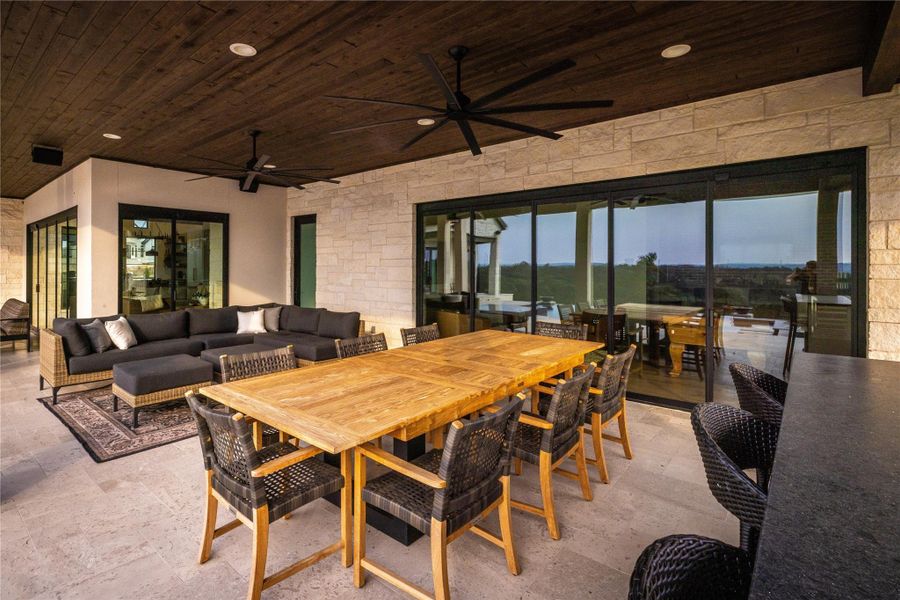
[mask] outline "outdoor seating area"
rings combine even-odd
[[[412,1],[1,0],[0,22],[0,599],[292,599],[897,600],[900,592],[900,409],[900,0],[780,2]]]

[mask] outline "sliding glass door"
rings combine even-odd
[[[193,306],[216,308],[227,305],[227,236],[228,214],[205,213],[126,205],[120,205],[120,311],[125,314],[136,314],[169,311]]]
[[[475,318],[478,328],[491,328],[530,332],[533,313],[531,287],[532,272],[531,231],[532,227],[530,206],[477,211],[474,218],[470,252],[475,256]]]
[[[27,232],[28,263],[27,284],[27,300],[31,307],[32,324],[33,328],[44,328],[52,326],[53,319],[60,317],[75,317],[77,304],[77,207],[28,225]]]

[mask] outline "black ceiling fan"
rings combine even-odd
[[[184,181],[193,181],[215,177],[231,177],[240,176],[240,190],[249,193],[257,193],[260,181],[268,181],[300,190],[305,189],[301,184],[291,180],[323,182],[338,184],[338,180],[310,175],[307,171],[329,171],[334,169],[329,167],[281,168],[268,164],[272,156],[267,155],[257,156],[256,141],[262,131],[252,129],[249,133],[252,140],[252,155],[245,166],[235,164],[210,158],[188,155],[189,157],[205,161],[213,162],[226,166],[198,169],[202,171],[216,171],[214,174],[188,179]]]
[[[447,103],[445,108],[419,104],[377,99],[330,95],[325,98],[419,109],[425,113],[414,117],[401,118],[337,130],[331,133],[341,133],[424,119],[434,120],[433,125],[407,142],[401,149],[407,149],[428,135],[452,121],[456,122],[474,156],[483,153],[470,125],[471,121],[531,134],[556,140],[563,136],[554,132],[498,118],[492,115],[545,111],[611,107],[612,100],[596,100],[499,106],[492,106],[495,101],[575,66],[575,62],[570,59],[565,59],[500,88],[473,101],[461,91],[462,61],[470,50],[464,46],[453,46],[447,51],[456,63],[456,89],[451,88],[431,54],[418,54],[419,59],[441,91]]]

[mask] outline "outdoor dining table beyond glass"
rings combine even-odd
[[[485,330],[415,345],[203,388],[201,394],[324,451],[329,462],[339,463],[346,480],[350,482],[350,457],[355,447],[386,435],[394,437],[393,453],[408,461],[425,452],[425,434],[558,374],[567,372],[584,362],[585,355],[602,347],[602,343],[577,341],[491,330]],[[384,512],[368,510],[367,523],[407,545],[422,534]],[[349,564],[349,530],[351,519],[351,485],[341,492],[342,534],[345,564]]]

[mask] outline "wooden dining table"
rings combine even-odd
[[[339,464],[347,482],[351,480],[350,456],[354,447],[386,435],[394,437],[393,452],[408,461],[425,452],[425,434],[560,373],[564,373],[583,363],[585,355],[604,346],[600,343],[569,340],[493,330],[484,330],[428,342],[199,389],[201,394],[327,453],[326,460]],[[405,544],[411,543],[422,534],[380,510],[367,510],[367,522]],[[342,536],[349,548],[349,535],[351,486],[347,484],[341,494]]]

